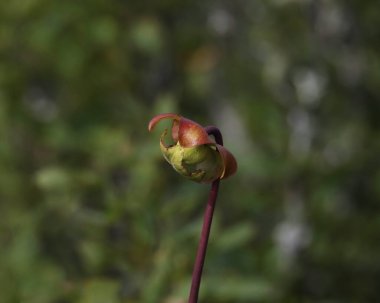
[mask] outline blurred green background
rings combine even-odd
[[[163,159],[159,150],[160,129],[149,135],[146,124],[156,114],[164,112],[179,113],[204,125],[215,124],[222,130],[227,148],[235,153],[240,169],[234,178],[223,181],[217,206],[201,291],[202,302],[216,303],[271,302],[319,302],[323,303],[380,302],[380,87],[380,6],[378,1],[340,0],[279,0],[195,1],[183,0],[141,1],[111,0],[76,1],[14,0],[0,2],[0,302],[57,303],[115,303],[119,302],[176,303],[186,302],[200,229],[209,186],[190,182],[176,174]]]

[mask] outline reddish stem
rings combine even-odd
[[[217,179],[212,183],[206,208],[204,218],[200,241],[198,247],[197,255],[195,260],[192,278],[192,283],[188,303],[197,303],[199,291],[205,259],[208,241],[213,217],[214,210],[219,189],[220,179]],[[217,144],[223,145],[223,139],[219,129],[213,126],[209,126],[205,128],[209,135],[213,135]]]

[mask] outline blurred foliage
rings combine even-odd
[[[379,302],[380,260],[380,164],[380,55],[380,8],[378,2],[349,0],[191,1],[184,0],[142,1],[107,0],[79,1],[16,0],[0,2],[0,302],[56,303],[139,302],[181,303],[186,301],[208,187],[189,182],[175,174],[161,158],[158,141],[160,130],[147,134],[147,123],[157,112],[177,112],[201,123],[219,125],[225,137],[225,145],[238,157],[239,169],[237,176],[222,182],[201,291],[201,301],[210,303],[267,302]]]

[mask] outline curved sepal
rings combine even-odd
[[[206,131],[202,126],[195,122],[191,120],[182,117],[179,121],[178,140],[181,146],[186,147],[192,147],[200,145],[209,144],[215,143],[211,140],[210,140]]]
[[[157,123],[164,119],[173,119],[178,121],[178,120],[182,118],[179,115],[171,113],[163,113],[165,114],[161,114],[157,115],[151,119],[148,125],[148,130],[151,131],[153,130]]]
[[[237,163],[235,158],[227,149],[222,146],[217,144],[217,148],[221,156],[223,164],[223,170],[220,179],[224,179],[236,173],[237,169]]]

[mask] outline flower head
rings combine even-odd
[[[167,135],[166,129],[161,136],[160,143],[161,150],[165,159],[169,162],[178,173],[194,181],[204,183],[208,183],[218,179],[223,179],[228,177],[235,173],[237,169],[237,164],[233,155],[224,147],[211,140],[205,128],[193,121],[172,113],[156,115],[150,122],[148,128],[150,132],[155,127],[157,123],[164,119],[173,119],[171,131],[171,136],[174,142],[170,145],[165,144],[164,140]]]

